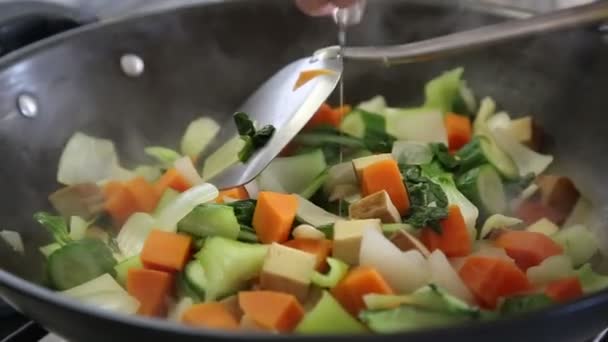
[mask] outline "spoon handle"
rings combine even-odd
[[[344,57],[355,60],[382,61],[388,64],[419,62],[471,49],[532,35],[592,24],[608,18],[608,1],[598,1],[591,4],[573,7],[531,17],[525,19],[513,20],[434,38],[417,42],[400,45],[359,47],[347,47],[344,51]]]

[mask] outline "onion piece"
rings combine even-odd
[[[0,236],[14,251],[19,253],[22,254],[25,252],[23,242],[21,236],[18,232],[9,230],[3,230],[1,231],[0,232]]]
[[[174,201],[170,203],[157,214],[156,221],[156,227],[165,231],[175,232],[177,229],[177,223],[189,213],[198,205],[214,200],[219,196],[219,192],[216,187],[208,183],[205,183],[195,186],[180,194]]]
[[[155,227],[156,219],[147,213],[133,213],[122,227],[116,238],[119,249],[124,257],[131,257],[140,254],[143,248],[143,246],[151,230]]]
[[[175,160],[174,165],[175,169],[192,185],[197,185],[202,183],[203,181],[201,177],[196,170],[194,166],[190,157],[183,157]]]

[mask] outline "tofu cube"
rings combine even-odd
[[[260,285],[261,289],[283,292],[293,295],[302,302],[307,298],[310,283],[310,279],[315,269],[316,261],[316,255],[308,253],[276,243],[273,243],[269,248],[268,252],[265,258],[260,277]]]
[[[512,120],[508,129],[512,136],[514,136],[518,141],[534,150],[538,150],[541,146],[542,142],[542,132],[540,128],[536,123],[529,115],[525,117],[519,118]]]
[[[550,236],[558,232],[559,231],[559,227],[554,223],[546,218],[541,218],[541,219],[537,221],[531,225],[526,228],[527,231],[541,233]]]
[[[394,159],[391,153],[387,153],[385,154],[381,154],[368,156],[355,159],[352,160],[353,168],[354,168],[357,179],[361,179],[362,171],[368,166],[380,161]]]
[[[537,179],[537,183],[540,189],[541,203],[555,210],[560,213],[564,214],[564,216],[568,216],[571,212],[579,198],[580,194],[576,187],[570,178],[556,175],[540,175]]]
[[[393,234],[390,241],[402,251],[404,252],[412,250],[416,250],[420,252],[425,258],[429,257],[431,253],[416,237],[406,231],[402,229]]]
[[[350,265],[355,266],[359,264],[359,254],[361,243],[361,241],[364,231],[368,229],[375,229],[381,232],[382,230],[380,219],[367,219],[365,220],[361,220],[337,221],[334,225],[334,234],[333,257],[343,261]]]
[[[384,223],[401,223],[401,217],[398,211],[392,202],[388,193],[384,190],[382,190],[370,195],[355,202],[349,206],[349,215],[351,219],[367,219],[378,218]]]

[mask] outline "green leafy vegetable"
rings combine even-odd
[[[55,216],[49,213],[45,212],[38,212],[34,214],[34,219],[40,224],[46,228],[51,234],[55,242],[62,245],[72,242],[71,238],[68,231],[67,223],[63,217],[59,216]]]
[[[274,126],[270,125],[266,125],[257,131],[255,133],[252,137],[252,141],[254,148],[254,149],[258,149],[266,145],[270,139],[271,139],[274,134],[275,130],[276,130]]]
[[[244,163],[248,161],[251,157],[255,151],[255,149],[251,137],[242,135],[240,138],[245,142],[245,143],[242,148],[238,153],[238,157],[241,162]]]
[[[548,306],[554,303],[553,300],[544,294],[534,294],[530,295],[523,295],[510,297],[505,299],[500,308],[500,313],[504,315],[520,314],[523,313],[538,310]]]
[[[473,231],[479,214],[479,211],[476,206],[467,199],[457,188],[452,174],[445,171],[436,161],[430,164],[422,166],[422,175],[426,177],[434,183],[440,186],[447,198],[449,205],[456,205],[459,207],[468,229]]]
[[[234,214],[238,222],[242,226],[247,226],[251,227],[252,225],[253,216],[257,202],[256,200],[252,199],[245,200],[241,200],[225,204],[234,209]]]
[[[439,232],[442,230],[438,222],[448,216],[448,212],[447,208],[448,204],[448,200],[445,193],[439,185],[433,182],[426,177],[422,176],[422,172],[420,166],[410,166],[401,164],[400,168],[406,183],[410,200],[410,215],[405,219],[405,223],[409,224],[416,228],[430,227]]]
[[[368,310],[362,311],[358,316],[372,331],[380,333],[388,333],[403,332],[436,327],[454,325],[468,321],[471,318],[465,315],[445,313],[428,310],[413,306],[402,306],[389,310],[378,310],[380,311]]]
[[[255,129],[253,121],[249,117],[246,113],[242,112],[238,112],[234,114],[234,119],[239,135],[244,136],[253,136],[255,133]]]
[[[430,143],[430,147],[435,157],[444,168],[448,170],[452,170],[458,167],[460,163],[455,157],[451,155],[447,146],[443,143]]]
[[[238,153],[239,160],[244,163],[248,161],[255,151],[266,145],[273,135],[275,131],[275,127],[271,125],[267,125],[256,131],[255,126],[253,122],[246,113],[240,112],[236,112],[233,117],[239,134],[245,143],[242,149]]]

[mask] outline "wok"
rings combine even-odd
[[[124,161],[140,162],[144,145],[175,145],[188,122],[203,113],[227,123],[232,112],[253,90],[280,67],[323,46],[336,44],[335,27],[330,19],[308,18],[297,11],[290,0],[251,0],[207,4],[171,10],[118,21],[91,25],[49,38],[0,58],[0,173],[0,216],[3,228],[21,232],[27,250],[22,257],[0,243],[0,293],[8,302],[52,331],[73,341],[174,341],[213,341],[227,339],[269,340],[273,339],[318,340],[314,337],[248,336],[183,327],[159,320],[120,316],[80,305],[38,285],[44,282],[44,262],[37,248],[51,239],[31,218],[33,212],[50,207],[45,197],[58,187],[55,180],[58,158],[65,141],[77,130],[114,140]],[[606,135],[608,99],[608,43],[597,29],[590,28],[512,42],[438,61],[388,68],[373,64],[348,62],[345,76],[347,101],[353,103],[383,93],[392,105],[418,105],[424,82],[447,68],[464,65],[466,79],[479,96],[490,96],[515,115],[533,114],[553,139],[545,148],[556,155],[555,170],[571,176],[586,195],[599,204],[597,234],[605,251],[608,246],[606,207],[608,203],[608,139]],[[463,1],[405,1],[371,0],[363,22],[348,33],[352,45],[403,43],[527,14],[495,6],[469,6]],[[595,335],[608,324],[608,291],[565,305],[511,319],[405,334],[376,337],[385,340],[438,341],[450,338],[484,341],[546,340],[555,341],[582,341]],[[119,58],[128,52],[140,56],[146,69],[140,77],[127,77],[120,68]],[[23,94],[36,103],[35,116],[21,116],[16,105]],[[335,340],[363,340],[367,337],[341,336]]]

